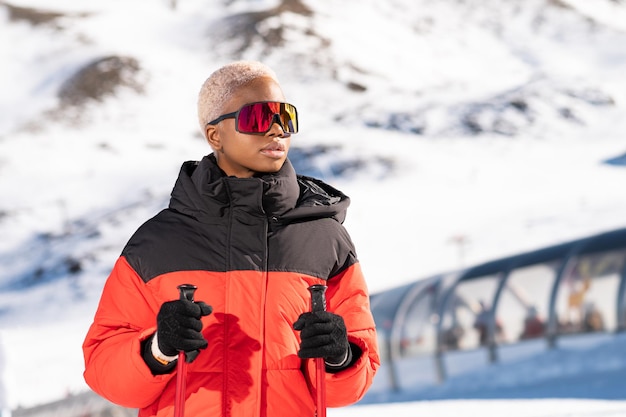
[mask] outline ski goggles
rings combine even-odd
[[[298,133],[298,128],[297,111],[295,106],[287,103],[268,101],[270,102],[257,102],[246,104],[235,112],[225,114],[220,116],[214,120],[207,123],[207,125],[215,125],[225,119],[234,118],[235,122],[236,131],[246,134],[266,134],[274,123],[278,123],[286,133]]]

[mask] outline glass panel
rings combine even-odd
[[[501,322],[503,329],[502,341],[506,343],[513,343],[517,341],[541,337],[544,335],[546,319],[548,315],[549,302],[552,289],[561,260],[547,263],[542,263],[514,269],[510,273],[506,283],[503,288],[496,308],[497,316]]]
[[[474,349],[486,343],[486,319],[490,313],[490,304],[494,297],[500,275],[491,275],[460,282],[453,290],[447,300],[442,321],[442,348],[446,350],[463,349]]]
[[[428,355],[434,355],[436,348],[436,330],[434,324],[436,313],[435,307],[436,287],[437,286],[433,285],[423,291],[414,301],[411,305],[407,313],[404,326],[401,331],[400,344],[400,353],[402,357],[408,357]]]
[[[559,329],[561,334],[608,331],[616,330],[617,296],[621,274],[626,256],[626,250],[618,250],[581,255],[573,260],[565,272],[559,286],[556,306]]]

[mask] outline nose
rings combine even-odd
[[[273,115],[272,124],[267,134],[271,136],[277,136],[282,138],[286,138],[291,136],[291,133],[287,132],[284,127],[282,123],[278,114]]]

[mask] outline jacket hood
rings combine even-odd
[[[249,178],[228,177],[218,166],[214,155],[210,154],[199,161],[188,161],[183,164],[172,192],[169,208],[205,223],[212,223],[224,217],[230,208],[236,206],[254,216],[264,215],[275,218],[281,222],[294,222],[314,218],[333,218],[342,223],[345,219],[347,209],[350,203],[349,197],[333,187],[315,178],[297,175],[288,158],[277,173],[262,174]]]

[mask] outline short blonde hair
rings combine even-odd
[[[261,62],[255,61],[235,61],[220,68],[211,74],[202,85],[198,97],[198,119],[201,131],[205,134],[205,128],[207,123],[219,117],[225,104],[232,96],[237,89],[255,79],[262,77],[269,77],[273,79],[278,83],[277,75],[273,70]]]

